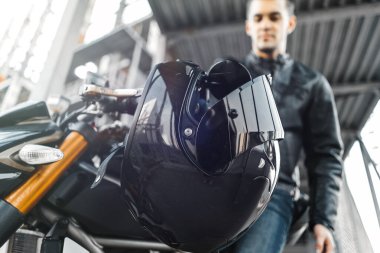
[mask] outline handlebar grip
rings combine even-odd
[[[139,101],[139,97],[130,97],[122,100],[118,100],[107,98],[102,99],[102,103],[104,106],[104,112],[115,112],[126,113],[132,115],[134,115],[135,112]]]

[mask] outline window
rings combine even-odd
[[[378,218],[376,214],[375,207],[363,158],[359,142],[356,141],[345,161],[345,171],[348,185],[354,199],[363,223],[370,241],[371,241],[374,252],[380,252],[380,242],[378,237],[380,234],[380,230]],[[380,123],[380,103],[378,103],[366,124],[363,128],[361,134],[363,142],[367,149],[371,157],[377,165],[377,169],[379,170],[380,155],[380,131],[378,127],[376,128]],[[380,180],[374,166],[370,165],[369,168],[371,178],[378,203],[380,203]]]

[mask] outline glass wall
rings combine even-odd
[[[376,202],[380,203],[380,186],[379,167],[378,167],[380,160],[380,132],[378,127],[380,123],[380,103],[378,103],[372,114],[361,132],[362,146],[361,146],[359,141],[356,141],[345,161],[345,171],[347,182],[357,207],[363,223],[373,247],[374,252],[380,252],[380,242],[379,238],[380,232],[380,223],[378,215],[376,212]],[[371,162],[362,155],[365,147],[374,163],[373,165]]]
[[[90,42],[108,33],[118,26],[123,24],[128,25],[136,22],[152,15],[151,9],[149,4],[147,0],[95,0],[89,13],[87,21],[87,26],[85,29],[84,43]]]
[[[0,16],[0,74],[5,80],[15,76],[20,76],[36,84],[39,79],[54,38],[66,4],[67,0],[42,0],[38,1],[18,0],[13,1],[6,1],[1,4],[2,13]]]

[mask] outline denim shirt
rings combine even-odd
[[[278,184],[283,184],[298,187],[300,182],[299,171],[297,165],[301,157],[302,149],[304,152],[310,190],[310,226],[321,224],[333,229],[337,213],[338,197],[343,168],[341,156],[343,148],[334,97],[330,85],[323,75],[294,60],[287,56],[280,56],[274,60],[260,58],[252,54],[247,55],[244,61],[245,66],[250,70],[252,77],[264,74],[272,74],[272,90],[285,133],[285,139],[279,143],[281,160]]]

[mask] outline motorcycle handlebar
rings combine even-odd
[[[96,98],[102,96],[114,97],[119,98],[124,98],[137,97],[141,96],[142,90],[143,89],[115,89],[104,87],[99,86],[92,84],[83,84],[81,87],[80,91],[80,95],[83,97],[90,98]]]

